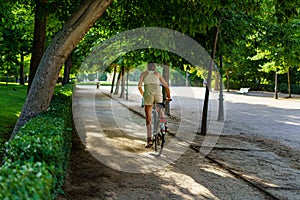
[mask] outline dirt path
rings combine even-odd
[[[196,136],[191,144],[182,155],[167,165],[163,169],[151,170],[139,173],[130,173],[107,166],[94,157],[94,153],[86,150],[100,146],[98,150],[107,155],[108,161],[115,162],[114,158],[118,152],[102,151],[110,147],[105,143],[107,137],[99,137],[91,125],[95,122],[88,118],[85,125],[92,134],[79,137],[77,133],[73,133],[73,142],[70,167],[64,188],[65,194],[59,196],[57,200],[108,199],[202,199],[251,199],[255,200],[270,199],[300,199],[300,178],[299,151],[269,139],[243,134],[226,135],[218,136],[218,142],[206,157],[199,154],[199,150],[212,147],[203,146],[204,136]],[[108,99],[103,95],[96,97],[99,101],[96,108],[96,114],[99,118],[98,122],[109,137],[109,141],[119,151],[136,155],[133,159],[139,158],[139,155],[150,155],[143,147],[145,140],[133,131],[131,137],[122,131],[115,129],[116,125],[109,116],[111,111],[106,107]],[[128,106],[140,112],[141,110],[136,104]],[[120,110],[116,110],[117,116],[121,115]],[[173,125],[176,133],[176,119]],[[92,141],[95,146],[87,145]],[[192,125],[187,123],[185,129]],[[85,99],[86,106],[90,104]],[[105,112],[105,118],[100,118]],[[125,163],[130,160],[120,160]]]
[[[56,199],[61,200],[66,199],[70,200],[95,199],[165,199],[240,199],[241,196],[244,199],[272,199],[257,189],[240,179],[235,177],[227,171],[215,164],[204,158],[200,159],[198,154],[194,150],[190,149],[179,159],[173,164],[162,170],[151,173],[141,173],[137,174],[121,172],[108,167],[103,164],[93,157],[85,148],[82,144],[80,139],[76,133],[74,133],[70,167],[69,173],[64,187],[65,195],[61,195]]]

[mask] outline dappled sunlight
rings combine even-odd
[[[86,129],[90,129],[97,128],[97,125],[91,124],[85,126]]]
[[[187,149],[194,138],[198,129],[200,121],[201,109],[198,102],[195,97],[197,94],[193,94],[186,91],[187,87],[176,88],[175,92],[181,95],[188,95],[179,99],[175,94],[171,107],[178,110],[171,109],[171,114],[177,117],[169,121],[168,126],[175,135],[167,134],[166,141],[162,154],[145,149],[146,139],[146,134],[145,119],[140,116],[129,111],[130,106],[135,106],[133,109],[139,108],[138,112],[145,112],[137,103],[131,105],[126,101],[106,94],[101,90],[94,91],[94,89],[81,91],[77,90],[73,97],[73,111],[76,127],[80,138],[85,139],[88,150],[93,151],[94,156],[101,161],[103,155],[104,163],[112,167],[110,164],[115,166],[118,165],[117,170],[123,169],[132,173],[132,170],[139,172],[148,170],[153,171],[176,161]],[[221,132],[222,126],[217,125],[221,122],[210,122],[209,126],[213,125],[214,131]],[[216,143],[216,137],[207,137],[209,143]],[[140,167],[140,162],[147,163],[150,167]],[[130,164],[127,164],[121,160],[127,160],[132,159]],[[191,113],[190,108],[193,110]]]
[[[204,171],[212,173],[225,178],[233,178],[233,176],[231,175],[226,171],[220,168],[217,168],[212,165],[208,165],[200,167],[200,169],[204,170]]]
[[[145,144],[146,142],[142,140],[138,139],[127,138],[123,137],[114,137],[109,139],[112,144],[114,144],[115,147],[125,151],[138,153],[139,152],[145,152]]]
[[[246,175],[248,174],[242,174],[241,176],[258,184],[263,187],[271,187],[276,188],[280,187],[279,185],[269,182],[256,176]]]
[[[286,124],[291,125],[300,126],[300,123],[293,122],[287,121],[280,121]]]
[[[161,186],[164,190],[168,190],[172,192],[172,193],[176,193],[176,195],[181,197],[184,199],[193,199],[197,197],[197,199],[216,199],[214,200],[220,199],[214,195],[209,189],[202,185],[196,182],[193,178],[189,176],[184,174],[171,171],[167,171],[169,172],[164,173],[162,178],[168,180],[168,184],[162,184]]]
[[[78,119],[83,121],[79,128],[82,132],[78,131],[79,136],[86,139],[86,149],[99,161],[109,167],[121,172],[154,174],[158,180],[159,197],[185,199],[217,199],[226,197],[226,199],[236,199],[239,194],[235,193],[223,193],[218,190],[226,191],[234,187],[239,187],[243,190],[254,192],[247,184],[241,186],[244,179],[267,188],[280,188],[285,187],[274,181],[268,176],[260,177],[259,173],[264,171],[280,169],[280,173],[287,173],[280,164],[276,169],[276,162],[267,162],[269,155],[246,143],[225,137],[220,137],[224,127],[222,122],[216,121],[217,101],[213,100],[214,109],[209,110],[208,134],[201,138],[201,146],[196,145],[200,152],[196,155],[193,149],[188,148],[195,137],[201,115],[201,106],[188,97],[182,97],[187,104],[181,102],[175,98],[172,104],[172,112],[176,114],[177,120],[173,120],[173,124],[169,123],[171,129],[175,128],[174,135],[167,134],[165,145],[161,154],[151,149],[145,149],[146,132],[143,117],[127,110],[131,108],[143,112],[139,104],[131,105],[126,108],[118,104],[126,102],[116,97],[109,97],[99,91],[94,107],[89,104],[81,104],[77,108]],[[284,116],[281,109],[260,104],[256,105],[238,102],[240,103],[229,103],[229,122],[240,122],[231,124],[231,130],[235,129],[241,133],[245,130],[252,131],[262,131],[270,129],[272,134],[279,130],[274,130],[275,123],[289,127],[298,127],[298,113],[290,120],[285,116],[292,116],[295,110],[284,110]],[[207,160],[202,154],[208,155],[222,164],[239,175],[235,176],[225,169]],[[259,163],[254,155],[259,155],[261,159]],[[224,144],[219,142],[220,138],[226,140]],[[268,119],[268,125],[261,119]],[[184,108],[188,112],[183,112],[179,108]],[[249,166],[245,163],[253,163],[253,166]],[[248,157],[242,161],[241,157]],[[209,178],[212,182],[206,182]],[[291,180],[289,184],[295,179]]]
[[[21,113],[22,112],[18,112],[14,115],[17,117],[19,117]]]
[[[287,117],[292,118],[290,119],[300,120],[300,116],[291,115],[287,115]],[[300,109],[300,108],[299,107],[299,109]]]
[[[89,136],[87,140],[88,141],[87,145],[87,149],[93,156],[104,164],[115,169],[119,171],[134,173],[149,172],[158,170],[169,164],[167,160],[163,159],[160,157],[156,157],[150,154],[150,152],[134,152],[139,150],[148,151],[154,151],[150,150],[144,148],[144,144],[141,143],[141,141],[135,141],[141,145],[136,145],[137,150],[132,146],[132,140],[129,140],[117,138],[114,140],[110,138],[101,138],[101,140],[98,138],[94,138]]]

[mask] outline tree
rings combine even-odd
[[[278,99],[278,85],[277,87],[278,80],[277,76],[280,74],[287,73],[287,77],[289,97],[291,97],[290,82],[290,68],[296,66],[299,61],[299,57],[296,55],[299,54],[299,47],[300,43],[299,32],[299,19],[297,19],[297,15],[299,15],[299,10],[296,9],[299,7],[299,2],[293,1],[265,1],[264,10],[268,12],[263,13],[258,17],[261,21],[261,27],[258,28],[258,33],[253,39],[253,41],[259,41],[260,45],[256,47],[256,55],[252,56],[252,60],[265,61],[260,64],[261,70],[268,73],[272,72],[275,73],[275,92],[274,97]]]
[[[122,74],[122,70],[120,70],[117,78],[116,86],[114,94],[119,94],[119,89],[121,81],[123,78]]]
[[[23,108],[21,114],[13,131],[11,138],[16,134],[20,127],[24,125],[28,120],[43,111],[46,111],[48,107],[53,94],[55,85],[62,65],[66,60],[69,55],[85,34],[92,26],[95,22],[103,13],[110,4],[111,4],[112,0],[86,0],[65,24],[62,29],[54,38],[49,45],[40,62],[34,79]]]
[[[30,88],[39,64],[45,50],[47,42],[47,39],[52,38],[54,33],[56,33],[59,29],[64,21],[69,18],[69,12],[73,10],[74,8],[78,6],[78,3],[81,3],[81,0],[76,1],[71,4],[66,3],[68,2],[57,0],[52,1],[44,0],[35,0],[33,5],[35,13],[34,32],[32,52],[30,66],[28,86],[28,92]],[[25,4],[33,4],[31,1],[23,0]]]
[[[138,1],[122,0],[115,1],[108,11],[103,17],[89,33],[90,43],[81,42],[83,48],[90,49],[89,44],[94,45],[101,41],[94,40],[100,35],[102,40],[118,32],[139,27],[151,26],[166,27],[186,34],[192,37],[212,53],[213,49],[211,46],[215,37],[212,36],[215,29],[218,25],[223,37],[222,50],[222,54],[225,62],[250,64],[246,66],[253,66],[253,62],[249,59],[247,55],[241,55],[237,60],[232,53],[232,49],[237,52],[241,51],[246,52],[250,49],[259,49],[266,49],[266,46],[259,48],[256,45],[260,43],[259,39],[264,36],[268,36],[263,29],[267,26],[262,26],[256,32],[254,28],[257,22],[263,21],[263,19],[258,20],[254,17],[262,10],[266,8],[260,5],[267,5],[271,2],[280,5],[278,11],[283,8],[285,17],[293,4],[291,0],[283,4],[281,0],[273,0],[255,1],[257,0],[235,1],[192,1],[188,0],[178,1],[161,0],[159,4],[152,1]],[[74,49],[77,44],[92,25],[105,9],[112,1],[96,1],[86,0],[81,8],[56,36],[49,45],[39,65],[38,70],[39,77],[35,78],[33,82],[35,85],[34,89],[30,89],[28,98],[16,127],[20,126],[31,117],[42,111],[46,110],[52,95],[56,79],[61,66],[65,61],[72,50],[75,56],[80,54],[80,60],[82,56],[80,48]],[[152,51],[152,57],[167,63],[173,61],[170,55],[156,51]],[[256,41],[249,47],[249,40]],[[50,1],[56,3],[68,1]],[[39,93],[48,94],[44,97]],[[223,20],[219,26],[219,19]],[[265,38],[266,41],[271,38]],[[244,69],[244,72],[250,72]],[[250,21],[254,19],[258,21]]]
[[[72,66],[72,57],[71,55],[73,54],[70,54],[67,59],[65,63],[64,64],[64,75],[62,83],[63,86],[69,83],[70,77],[70,73]]]
[[[211,78],[214,65],[214,61],[216,52],[217,43],[219,35],[220,27],[221,20],[220,19],[219,24],[216,28],[215,32],[214,37],[212,48],[212,53],[211,58],[212,56],[212,62],[210,68],[208,72],[208,84],[204,87],[206,87],[204,103],[203,108],[203,112],[201,124],[201,135],[206,135],[207,133],[207,116],[208,110],[209,92],[209,87],[211,87]]]
[[[32,53],[30,65],[29,77],[28,84],[28,88],[27,92],[29,92],[32,82],[36,73],[37,68],[39,64],[44,53],[46,42],[46,28],[47,24],[48,12],[46,8],[47,2],[47,0],[36,0],[35,3],[36,3],[35,10],[34,34],[33,40]]]
[[[20,79],[20,84],[24,84],[24,79],[25,57],[30,54],[30,48],[32,37],[32,23],[33,19],[30,15],[31,9],[28,5],[18,4],[11,2],[5,2],[2,8],[0,26],[0,36],[1,40],[0,45],[0,51],[2,55],[0,59],[3,63],[0,67],[0,71],[5,65],[5,71],[9,72],[6,75],[13,75],[17,78],[19,75]],[[16,69],[19,67],[19,70]],[[19,71],[19,74],[16,72]],[[10,72],[12,74],[8,74]]]
[[[121,89],[120,98],[124,98],[125,96],[125,78],[126,80],[125,75],[125,66],[121,66],[121,72],[120,70],[121,76]]]
[[[117,68],[117,65],[116,64],[112,64],[114,69],[113,72],[113,77],[111,87],[110,93],[111,93],[112,95],[113,91],[115,80]]]

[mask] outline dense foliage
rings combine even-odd
[[[39,115],[31,120],[23,126],[13,139],[6,143],[6,155],[4,159],[5,162],[0,171],[0,199],[46,199],[55,198],[58,193],[62,191],[61,186],[62,186],[66,175],[70,152],[71,142],[72,120],[71,102],[72,86],[66,84],[53,98],[48,111]]]
[[[223,78],[229,80],[225,86],[234,89],[243,85],[247,85],[256,90],[274,90],[275,71],[278,75],[278,83],[282,85],[292,84],[299,85],[300,33],[299,2],[291,0],[283,1],[273,0],[224,1],[213,1],[201,0],[191,1],[183,0],[175,1],[163,0],[158,3],[154,1],[115,0],[100,19],[90,30],[72,53],[72,65],[71,72],[74,77],[83,60],[90,52],[92,48],[115,34],[131,29],[142,27],[164,27],[184,33],[199,42],[208,52],[212,51],[213,34],[216,27],[219,26],[220,32],[216,55],[216,62],[219,66],[219,57],[223,55]],[[29,1],[24,0],[14,4],[5,3],[3,7],[3,19],[0,23],[4,24],[0,29],[0,51],[4,53],[0,60],[0,74],[18,77],[17,69],[21,62],[21,55],[25,55],[25,74],[28,73],[28,61],[30,57],[28,46],[33,40],[33,12],[35,4]],[[50,1],[45,8],[49,13],[47,27],[47,44],[72,12],[83,1]],[[143,51],[131,52],[119,59],[124,59],[121,65],[125,65],[131,69],[148,60],[154,60],[159,63],[168,63],[179,71],[184,71],[185,62],[167,52],[163,52],[159,50],[153,50],[151,55]],[[191,83],[202,74],[197,72],[197,76],[190,74]],[[113,67],[107,69],[107,72],[112,73]],[[287,87],[280,90],[287,92]]]

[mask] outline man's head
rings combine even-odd
[[[149,71],[155,71],[156,68],[154,63],[153,62],[149,62],[151,63],[148,63],[147,67]]]

